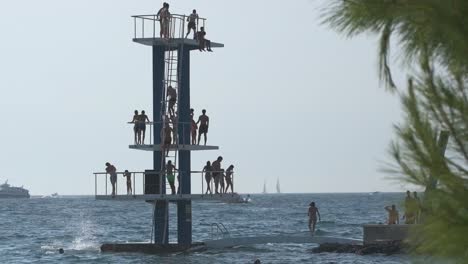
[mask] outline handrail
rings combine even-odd
[[[221,223],[211,223],[211,235],[212,241],[215,237],[215,233],[218,237],[220,233],[223,237],[230,237],[230,234],[226,227]],[[216,227],[216,234],[214,231],[214,227]]]
[[[156,21],[161,21],[160,17],[155,14],[150,14],[148,15],[135,15],[131,16],[134,22],[134,39],[140,38],[157,38],[156,29],[157,25]],[[176,38],[184,38],[185,29],[189,15],[171,14],[169,17],[169,23],[172,30],[167,38],[171,39]],[[200,17],[196,19],[196,31],[198,31],[200,27],[206,28],[206,18]],[[145,29],[145,23],[147,26],[149,22],[150,27]]]
[[[153,184],[147,185],[146,182],[146,172],[134,171],[130,172],[131,176],[132,190],[131,195],[136,196],[145,194],[145,190],[148,188],[154,188]],[[95,196],[100,195],[111,195],[108,191],[108,184],[110,173],[104,172],[93,172],[95,179]],[[209,183],[209,189],[206,185],[205,171],[194,170],[196,171],[190,171],[190,176],[200,175],[201,183],[201,195],[210,195],[215,193],[216,187],[215,177],[214,179],[212,174]],[[209,173],[218,173],[218,177],[223,177],[217,179],[220,189],[220,194],[228,194],[227,186],[227,178],[225,174],[225,170],[218,171],[209,171]],[[177,170],[172,173],[177,180],[178,181],[174,181],[174,185],[178,185],[177,191],[175,195],[183,195],[178,188],[180,188],[182,179],[183,178],[178,176],[187,172]],[[168,175],[164,170],[157,172],[151,170],[150,175],[159,175],[159,182],[164,183],[163,179]],[[167,182],[165,185],[158,185],[160,189],[158,193],[163,194],[163,190],[171,190],[170,186]],[[234,194],[234,171],[232,171],[230,178],[232,186],[231,190]],[[117,177],[116,185],[115,187],[116,191],[115,195],[119,195],[118,183],[122,181],[121,177]],[[105,179],[104,187],[104,191],[99,188],[101,182],[98,180],[103,178]],[[116,172],[115,175],[124,175],[126,172]],[[208,190],[210,190],[210,194],[208,194]],[[225,182],[226,184],[220,184]],[[224,185],[224,190],[222,189]],[[127,195],[130,195],[128,192]]]

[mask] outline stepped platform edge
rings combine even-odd
[[[133,252],[149,254],[168,254],[182,252],[189,252],[206,250],[206,246],[202,243],[195,243],[191,245],[169,244],[163,245],[148,243],[134,243],[118,244],[108,243],[107,244],[103,244],[100,248],[102,252]]]
[[[178,144],[180,145],[171,145],[169,148],[170,151],[182,150],[183,151],[193,151],[214,150],[218,150],[219,146],[196,145],[184,145]],[[129,145],[129,148],[132,149],[148,151],[162,151],[162,147],[160,144],[156,145]]]
[[[169,39],[161,38],[133,38],[133,42],[148,46],[160,46],[171,47],[175,49],[179,47],[179,46],[183,44],[191,50],[194,50],[199,48],[199,46],[198,41],[193,39],[187,38],[173,38]],[[211,48],[223,48],[224,44],[211,41]]]

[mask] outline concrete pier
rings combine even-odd
[[[363,239],[363,243],[368,244],[387,243],[393,241],[402,241],[406,240],[409,234],[409,230],[413,225],[400,224],[402,225],[363,225],[363,232],[364,234]]]

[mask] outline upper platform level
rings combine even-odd
[[[170,47],[175,49],[179,46],[183,44],[191,50],[198,49],[199,47],[199,43],[194,37],[196,32],[200,31],[202,26],[206,30],[206,18],[199,18],[195,20],[195,25],[196,31],[191,30],[190,34],[187,34],[188,26],[189,22],[187,20],[190,16],[175,14],[171,14],[169,20],[161,20],[160,16],[153,14],[155,15],[138,15],[132,16],[134,23],[134,36],[133,41],[137,43],[149,46],[161,46]],[[211,41],[211,48],[220,48],[224,47],[224,44],[218,43]],[[210,39],[209,35],[206,39]]]

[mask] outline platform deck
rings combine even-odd
[[[96,200],[104,200],[125,201],[140,200],[140,201],[163,200],[167,201],[190,200],[210,200],[214,201],[216,200],[230,202],[236,202],[240,195],[236,194],[206,194],[208,195],[200,194],[177,194],[173,195],[169,194],[155,194],[133,195],[95,195]],[[243,202],[239,200],[238,202]]]
[[[182,145],[178,144],[180,145],[171,145],[169,148],[170,151],[182,150],[183,151],[194,151],[213,150],[218,150],[220,146],[216,146],[196,145]],[[162,146],[158,144],[159,145],[129,145],[130,150],[131,149],[147,151],[160,151],[162,150]]]
[[[198,41],[188,38],[174,38],[170,39],[158,38],[134,38],[133,41],[140,44],[150,46],[160,46],[171,47],[175,49],[182,44],[183,44],[187,47],[192,50],[198,49],[199,47]],[[214,48],[220,48],[224,47],[224,44],[215,42],[211,42],[211,47]]]

